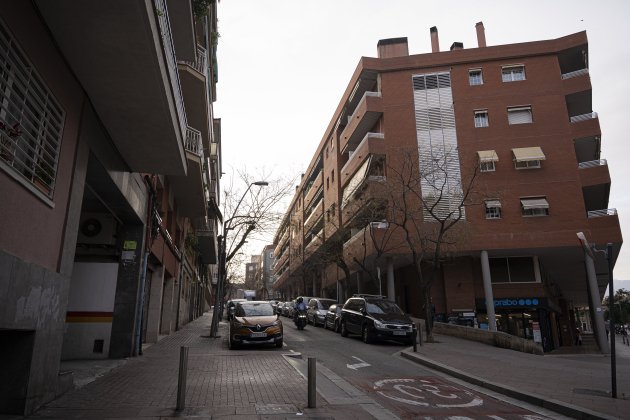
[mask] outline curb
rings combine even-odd
[[[511,387],[481,378],[424,357],[415,353],[407,351],[401,351],[401,356],[407,359],[460,379],[472,384],[477,385],[513,398],[554,411],[560,414],[577,419],[584,420],[596,419],[607,420],[618,420],[618,418],[610,416],[584,408],[562,402],[557,400],[547,399],[539,395],[520,391]]]

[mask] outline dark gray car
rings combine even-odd
[[[345,337],[349,334],[360,334],[364,342],[371,343],[377,340],[392,340],[401,341],[407,344],[412,344],[413,334],[412,329],[413,325],[411,320],[395,303],[382,298],[374,297],[361,297],[359,296],[348,299],[343,308],[341,314],[341,335]]]

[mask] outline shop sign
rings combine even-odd
[[[494,299],[494,304],[495,308],[500,307],[537,307],[540,303],[539,298],[506,298],[502,299]]]

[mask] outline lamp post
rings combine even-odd
[[[613,268],[613,244],[608,242],[605,250],[596,249],[595,246],[588,243],[583,232],[578,232],[577,235],[588,257],[594,260],[594,252],[603,253],[607,259],[608,267],[609,302],[609,329],[611,361],[611,394],[612,398],[617,398],[616,364],[615,343],[615,334],[614,311],[611,309],[614,305],[614,291]]]
[[[227,234],[232,228],[232,221],[236,218],[238,209],[247,194],[254,185],[262,187],[269,185],[267,181],[257,181],[249,184],[249,185],[237,204],[231,217],[224,222],[223,235],[219,237],[219,260],[215,302],[211,326],[210,337],[218,338],[218,322],[222,316],[223,306],[223,289],[226,277],[227,251]],[[254,230],[250,226],[249,230]]]

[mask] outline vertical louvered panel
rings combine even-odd
[[[460,165],[459,161],[452,94],[450,83],[450,74],[446,72],[437,74],[419,75],[413,77],[415,115],[420,169],[422,176],[421,186],[423,199],[430,207],[434,207],[435,214],[441,219],[447,218],[450,213],[456,210],[461,199],[462,194]],[[424,220],[431,220],[431,217],[425,209]]]

